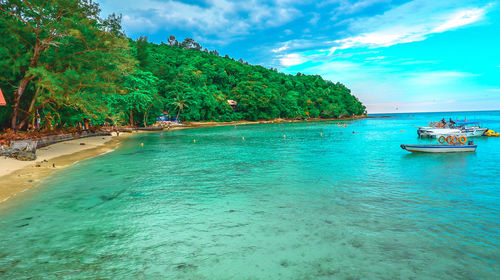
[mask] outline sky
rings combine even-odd
[[[370,113],[487,110],[500,110],[500,0],[485,1],[465,0],[418,0],[408,1],[372,0],[320,0],[314,1],[278,0],[209,0],[203,1],[181,0],[98,0],[104,17],[112,13],[122,14],[122,25],[125,33],[133,39],[145,34],[154,43],[167,42],[168,36],[173,35],[180,41],[187,37],[194,39],[209,50],[215,49],[221,54],[291,74],[317,74],[328,80],[345,84],[365,105]]]

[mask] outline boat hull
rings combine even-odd
[[[447,153],[468,152],[475,152],[477,148],[477,145],[401,145],[401,148],[410,152],[417,153]]]

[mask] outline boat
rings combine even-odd
[[[477,147],[472,140],[467,143],[467,137],[463,135],[459,136],[453,135],[446,136],[442,136],[438,139],[439,145],[408,145],[402,144],[401,148],[410,152],[433,153],[444,153],[467,152],[475,152]],[[448,143],[448,145],[444,143]]]
[[[459,145],[461,144],[455,145],[445,145],[441,144],[435,145],[409,145],[401,144],[401,148],[410,152],[417,153],[417,152],[422,153],[445,153],[468,152],[475,152],[478,146],[473,144]]]
[[[453,125],[437,126],[431,122],[431,126],[427,127],[418,127],[417,134],[421,137],[439,138],[441,136],[448,136],[453,135],[458,136],[473,137],[482,136],[489,128],[481,128],[478,122],[457,122]]]

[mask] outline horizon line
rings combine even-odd
[[[479,110],[462,110],[452,111],[454,110],[448,111],[418,111],[398,112],[382,112],[372,113],[368,112],[367,115],[374,114],[398,114],[417,113],[452,113],[471,112],[481,112],[496,111],[500,111],[499,109],[483,109]]]

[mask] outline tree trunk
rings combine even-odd
[[[15,93],[14,96],[13,110],[11,122],[11,128],[15,131],[17,131],[17,122],[19,109],[20,103],[21,98],[28,84],[31,79],[27,77],[26,77],[21,80],[20,84]]]
[[[181,111],[179,108],[178,113],[176,118],[176,122],[179,122],[179,118],[180,112]]]
[[[24,77],[21,81],[14,95],[14,100],[12,117],[11,122],[11,127],[15,132],[18,129],[17,124],[19,110],[21,98],[25,91],[29,83],[33,78],[26,75],[26,73],[31,67],[36,67],[40,56],[41,47],[38,38],[38,33],[37,35],[37,39],[33,50],[33,54],[29,66],[24,75]]]
[[[149,110],[152,106],[152,102],[151,104],[149,104],[145,112],[144,117],[144,127],[147,127],[147,119]]]
[[[37,87],[37,89],[34,95],[30,104],[30,106],[27,112],[25,117],[20,123],[18,126],[18,129],[21,130],[28,121],[33,111],[37,96],[39,92],[40,88],[41,87]]]
[[[134,126],[133,111],[134,110],[130,109],[130,125],[133,126]]]

